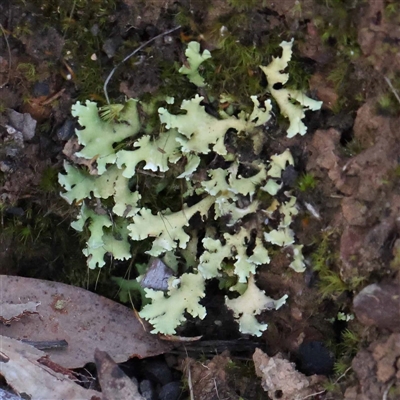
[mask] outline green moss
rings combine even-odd
[[[358,78],[353,74],[354,70],[353,63],[358,58],[361,53],[358,43],[358,32],[356,24],[358,11],[364,1],[324,0],[315,0],[315,14],[313,21],[317,29],[324,44],[333,56],[330,63],[331,68],[328,75],[328,80],[333,83],[336,93],[340,96],[332,110],[337,113],[343,110],[352,109],[356,108],[362,100],[361,89],[362,85],[358,82]]]
[[[394,2],[389,2],[385,7],[384,12],[384,16],[390,20],[393,19],[397,16],[398,17],[400,9],[400,7],[398,3]]]
[[[35,65],[31,63],[21,63],[17,65],[17,69],[21,74],[23,79],[25,79],[29,82],[35,82],[37,79],[37,74]]]
[[[394,94],[392,92],[388,92],[383,94],[378,98],[376,106],[377,112],[382,115],[389,116],[397,116],[400,111],[400,105]]]
[[[351,65],[346,59],[342,59],[337,61],[334,68],[332,69],[328,75],[328,81],[332,82],[336,91],[340,91],[343,86],[343,83],[347,80],[349,72],[350,72]]]
[[[64,76],[68,76],[73,70],[72,79],[79,92],[79,98],[83,100],[90,98],[102,99],[104,76],[104,67],[99,58],[92,61],[91,56],[100,52],[105,39],[110,36],[112,23],[110,17],[116,10],[116,1],[111,0],[100,0],[89,2],[82,0],[66,0],[62,2],[58,0],[32,0],[31,5],[37,7],[38,20],[40,18],[44,28],[53,27],[61,32],[65,42],[63,53],[65,65]],[[98,33],[94,35],[90,29],[94,26],[98,27]]]
[[[160,98],[164,96],[173,96],[175,100],[174,104],[171,108],[171,112],[179,112],[180,105],[184,99],[192,98],[197,92],[197,87],[189,82],[186,76],[178,72],[181,65],[176,62],[174,63],[170,63],[163,61],[159,61],[159,67],[161,71],[161,79],[163,83],[159,90]],[[153,118],[159,120],[157,113],[153,113]],[[160,105],[165,105],[164,100]],[[176,88],[180,88],[177,92]],[[153,101],[150,99],[145,99],[144,100],[148,100]]]
[[[310,173],[304,173],[299,177],[297,181],[297,185],[298,189],[302,192],[305,192],[313,190],[316,186],[317,185],[317,181],[314,175]]]
[[[313,270],[318,273],[318,288],[322,298],[323,299],[328,297],[337,296],[349,289],[347,285],[343,282],[338,273],[333,269],[336,260],[336,256],[332,249],[333,249],[333,242],[335,235],[333,231],[327,231],[323,233],[316,249],[311,255],[312,265]]]
[[[356,138],[353,138],[350,142],[346,143],[345,147],[343,147],[343,152],[345,156],[349,157],[353,157],[359,154],[366,149],[365,143],[360,139]]]
[[[265,93],[265,87],[262,83],[263,77],[259,65],[267,65],[272,53],[271,48],[276,44],[275,51],[278,47],[279,43],[276,39],[268,44],[259,46],[243,44],[234,34],[227,34],[220,42],[218,48],[212,52],[212,59],[208,60],[204,63],[204,70],[203,75],[210,88],[211,95],[215,98],[219,98],[220,94],[230,97],[234,103],[246,105],[251,109],[250,95]]]
[[[50,167],[48,167],[43,171],[42,176],[39,185],[40,188],[43,192],[48,193],[58,193],[59,189],[58,178],[58,172],[59,172],[56,168]]]
[[[228,0],[228,4],[229,4],[238,11],[247,11],[252,9],[256,7],[261,8],[266,6],[266,2],[265,1],[255,0]]]

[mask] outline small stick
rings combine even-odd
[[[392,92],[396,98],[399,103],[400,103],[400,97],[396,90],[393,86],[390,80],[387,76],[384,76],[384,78],[387,83],[392,91]]]
[[[0,29],[2,32],[3,33],[7,48],[8,52],[9,59],[8,62],[8,75],[6,81],[2,84],[0,85],[0,89],[4,87],[9,81],[10,77],[11,65],[11,52],[7,36],[6,37],[6,33],[1,23],[0,24]]]
[[[387,397],[389,392],[395,381],[395,379],[392,379],[388,384],[383,394],[382,399],[383,400],[387,400]]]
[[[39,104],[43,106],[46,105],[47,105],[59,98],[64,92],[65,90],[65,88],[62,89],[53,95],[48,98],[44,101]]]
[[[32,341],[23,339],[21,342],[25,343],[34,347],[40,350],[53,349],[65,349],[69,346],[68,345],[67,341],[63,339],[64,340],[43,341]]]
[[[164,32],[156,36],[144,43],[135,50],[114,67],[106,79],[103,88],[107,104],[110,104],[109,98],[107,90],[107,86],[109,82],[117,68],[131,57],[137,53],[142,49],[152,42],[159,38],[164,36],[177,30],[182,26],[179,26]]]
[[[304,400],[315,396],[321,394],[325,393],[327,390],[325,389],[318,392],[313,393],[302,398],[300,399],[303,400]],[[351,366],[347,368],[342,375],[341,375],[335,380],[334,384],[337,384],[342,378],[346,376],[347,372],[353,368]]]

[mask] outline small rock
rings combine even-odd
[[[298,351],[299,365],[299,370],[307,375],[329,375],[333,371],[334,358],[332,354],[321,341],[309,341],[301,344]]]
[[[5,209],[6,214],[12,215],[17,217],[21,217],[25,215],[25,211],[20,207],[9,207]]]
[[[99,30],[99,25],[97,24],[95,24],[91,27],[90,32],[91,32],[93,36],[97,36],[99,34],[100,28]]]
[[[168,291],[168,281],[170,277],[174,275],[174,271],[166,265],[164,263],[161,259],[155,257],[150,260],[149,267],[145,274],[143,276],[140,282],[141,287],[145,288],[149,288],[155,290]]]
[[[144,374],[146,378],[158,383],[162,385],[166,385],[168,383],[172,381],[172,372],[164,361],[160,360],[146,360],[143,367],[144,369]]]
[[[181,387],[181,382],[179,381],[175,381],[167,384],[162,387],[160,392],[159,395],[159,400],[178,400],[180,397],[182,392]]]
[[[172,354],[165,354],[165,360],[167,364],[171,369],[177,366],[178,365],[178,361],[177,356],[176,356]]]
[[[153,383],[149,380],[144,380],[140,382],[139,386],[139,390],[141,394],[145,399],[146,400],[156,400],[157,396],[155,388]]]
[[[18,131],[22,133],[24,140],[28,140],[32,139],[35,134],[35,132],[37,121],[32,118],[30,114],[26,113],[22,114],[11,109],[7,112],[10,125]]]
[[[354,299],[353,304],[356,317],[363,324],[369,326],[373,325],[383,329],[387,329],[393,332],[400,332],[400,283],[381,283],[379,284],[372,284],[364,288]]]
[[[14,169],[13,163],[12,163],[8,161],[0,161],[0,171],[4,173],[9,173],[13,171]]]
[[[66,141],[70,139],[74,134],[75,132],[75,122],[71,119],[67,119],[64,123],[57,131],[57,137],[59,140]]]
[[[103,51],[107,54],[108,58],[113,58],[118,48],[122,42],[122,38],[120,36],[116,36],[105,40],[105,41],[102,47]]]
[[[33,93],[34,97],[48,96],[50,93],[50,87],[48,83],[44,82],[36,82],[33,88]]]
[[[298,178],[299,173],[297,172],[293,166],[290,165],[286,167],[282,174],[282,176],[281,178],[284,185],[287,185],[291,187],[294,186]]]

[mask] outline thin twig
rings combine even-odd
[[[76,3],[77,0],[74,0],[69,16],[69,20],[68,22],[69,24],[72,19],[73,14],[75,9]],[[63,36],[64,40],[69,26],[70,25],[66,25]]]
[[[11,52],[7,36],[5,31],[1,23],[0,24],[0,29],[2,32],[3,33],[6,44],[8,51],[8,58],[9,56],[8,65],[8,73],[6,81],[2,84],[0,85],[0,89],[4,87],[9,81],[10,77],[11,65]]]
[[[110,104],[109,98],[107,90],[107,86],[109,82],[117,68],[131,57],[137,53],[142,49],[157,39],[173,32],[179,29],[180,29],[181,26],[179,26],[164,32],[156,36],[144,43],[127,56],[119,63],[114,67],[106,79],[104,84],[103,89],[107,103],[108,104]]]
[[[399,103],[400,103],[400,97],[397,91],[392,84],[390,80],[387,76],[384,76],[384,78],[387,83],[392,91],[392,92],[396,98]]]
[[[313,393],[302,398],[301,400],[304,400],[308,398],[314,397],[320,394],[322,394],[326,392],[326,389],[318,392]]]
[[[63,89],[62,89],[56,93],[52,95],[44,101],[39,104],[43,106],[50,104],[57,99],[64,93],[65,89],[64,87]]]
[[[389,392],[395,381],[395,379],[392,379],[387,386],[383,394],[382,399],[383,400],[387,400],[387,397]]]
[[[190,400],[195,400],[194,397],[193,385],[192,382],[191,371],[190,366],[191,368],[191,364],[186,347],[186,346],[184,347],[186,354],[186,356],[188,360],[188,362],[186,363],[184,371],[187,369],[188,389],[189,389],[190,396]]]
[[[326,389],[321,391],[313,393],[302,398],[301,400],[304,400],[318,395],[321,394],[325,393],[327,391]],[[347,368],[342,375],[341,375],[335,380],[334,384],[336,384],[344,377],[345,377],[348,372],[348,371],[352,369],[351,365],[350,367]]]

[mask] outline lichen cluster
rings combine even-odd
[[[94,102],[76,103],[72,110],[82,128],[76,132],[81,149],[75,156],[82,158],[89,167],[84,169],[65,163],[66,174],[60,174],[59,181],[65,190],[62,196],[71,204],[82,205],[77,220],[71,225],[80,232],[86,227],[90,234],[84,253],[90,269],[105,266],[107,254],[118,260],[129,260],[138,241],[152,240],[147,255],[163,258],[177,274],[169,279],[167,292],[146,288],[145,292],[151,302],[142,309],[140,315],[151,322],[156,333],[174,334],[176,327],[186,320],[185,311],[195,317],[204,318],[206,310],[199,302],[205,295],[205,280],[234,278],[230,291],[240,294],[234,299],[226,298],[226,303],[238,320],[241,332],[259,336],[268,326],[257,321],[256,316],[264,310],[279,308],[286,300],[286,295],[277,301],[272,299],[256,286],[254,276],[259,265],[270,263],[268,247],[277,246],[290,248],[294,258],[289,266],[299,273],[305,269],[300,246],[295,243],[295,235],[291,227],[292,218],[297,214],[296,198],[288,192],[281,194],[279,202],[275,197],[282,188],[281,175],[288,164],[295,164],[290,151],[272,155],[268,161],[261,158],[245,163],[238,152],[226,143],[228,131],[237,138],[248,138],[256,149],[259,137],[264,134],[260,128],[271,118],[272,101],[268,98],[261,105],[257,95],[251,96],[254,110],[250,113],[220,111],[218,117],[206,112],[204,96],[196,96],[181,103],[179,113],[173,112],[173,98],[167,98],[164,106],[157,110],[162,130],[156,134],[139,120],[138,101],[129,99],[124,106],[111,106],[107,110],[118,110],[116,118],[105,118]],[[268,92],[290,122],[288,137],[306,133],[306,128],[302,121],[305,109],[317,110],[322,104],[307,97],[304,93],[283,88],[289,77],[285,71],[291,58],[293,41],[281,43],[282,56],[276,58],[267,66],[260,66],[268,80]],[[196,87],[208,88],[199,71],[200,64],[212,55],[208,52],[200,53],[199,43],[191,42],[186,52],[188,64],[180,69]],[[149,206],[145,199],[148,191],[154,191],[160,197],[171,179],[180,182],[182,204],[161,210]],[[144,187],[138,184],[140,174],[156,175],[156,186]],[[178,265],[185,265],[183,274],[178,277]],[[210,164],[210,155],[217,161]],[[152,109],[144,104],[143,109]]]

